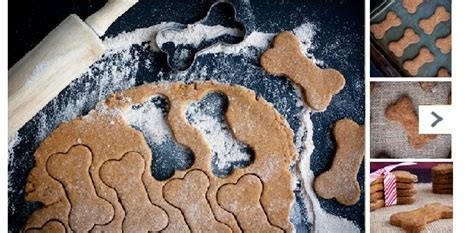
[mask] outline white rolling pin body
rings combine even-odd
[[[105,49],[100,39],[91,27],[82,21],[78,16],[73,14],[69,16],[43,39],[35,48],[30,51],[18,62],[9,70],[9,86],[8,90],[9,106],[8,105],[9,137],[10,137],[47,104],[51,100],[72,81],[78,77],[93,63],[104,53]]]

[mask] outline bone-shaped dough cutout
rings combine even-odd
[[[34,228],[28,229],[24,232],[29,233],[46,233],[50,232],[57,233],[65,233],[66,231],[65,226],[60,222],[56,220],[46,222],[41,228]]]
[[[104,183],[112,188],[116,191],[122,205],[125,210],[125,218],[123,222],[122,228],[124,232],[142,232],[159,231],[166,227],[168,220],[166,212],[159,207],[153,204],[150,200],[146,189],[142,180],[142,176],[145,168],[145,163],[143,158],[139,153],[133,152],[128,152],[119,160],[107,160],[100,169],[100,176]]]
[[[415,108],[411,99],[407,96],[402,96],[394,103],[388,107],[385,112],[385,116],[388,120],[398,122],[402,126],[406,133],[410,144],[414,149],[420,149],[424,147],[428,142],[436,138],[436,135],[432,135],[426,134],[427,135],[418,134],[419,128],[419,124],[418,117],[415,111]]]
[[[216,220],[206,196],[210,184],[208,176],[202,170],[192,170],[185,175],[183,179],[176,178],[167,182],[163,188],[163,196],[167,202],[181,210],[192,232],[231,232],[231,229],[226,225]]]
[[[407,28],[404,32],[404,33],[403,37],[399,40],[395,42],[390,42],[388,46],[390,51],[391,51],[396,55],[394,56],[400,57],[402,56],[405,50],[409,45],[414,44],[420,41],[420,37],[415,33],[413,29],[409,28]]]
[[[394,214],[390,217],[390,224],[403,228],[406,232],[419,232],[423,231],[426,227],[428,223],[441,219],[451,219],[453,216],[453,210],[451,206],[444,205],[437,203],[431,203],[433,204],[428,204],[423,207],[410,211],[402,212]]]
[[[386,15],[385,19],[381,22],[376,24],[372,24],[370,27],[370,30],[376,39],[381,39],[390,28],[395,27],[401,25],[401,20],[395,12],[391,11],[389,11]]]
[[[333,131],[337,146],[337,151],[333,161],[332,166],[329,170],[323,173],[315,179],[314,188],[318,195],[326,199],[335,198],[340,203],[346,205],[353,205],[360,199],[360,188],[357,179],[357,174],[364,156],[364,131],[365,133],[364,126],[361,126],[349,119],[344,119],[336,122]]]
[[[410,14],[412,14],[416,12],[418,7],[424,0],[403,0],[402,5]]]
[[[316,111],[325,111],[333,96],[338,93],[345,86],[345,80],[342,74],[338,71],[334,69],[322,69],[317,66],[300,51],[300,42],[296,36],[289,32],[281,32],[276,37],[274,41],[273,47],[264,52],[260,59],[261,66],[269,73],[273,75],[284,75],[297,84],[302,87],[307,105]]]
[[[403,64],[403,68],[408,71],[409,75],[415,76],[418,74],[420,67],[427,63],[433,62],[434,60],[434,56],[427,48],[423,47],[424,48],[421,48],[417,57],[416,57],[412,60],[405,61]]]
[[[266,214],[260,202],[260,198],[263,190],[263,183],[258,176],[251,174],[246,174],[239,178],[236,184],[229,183],[221,186],[217,194],[217,200],[221,207],[235,215],[243,231],[254,231],[257,229],[261,232],[282,232],[283,230],[274,226],[269,222]]]
[[[450,52],[451,50],[451,35],[450,33],[447,37],[443,38],[438,38],[435,42],[436,46],[439,48],[442,53],[446,54]]]
[[[71,208],[69,216],[69,225],[73,231],[80,232],[85,232],[91,230],[96,225],[102,225],[111,221],[114,216],[114,208],[109,202],[97,195],[93,182],[90,176],[89,171],[92,161],[92,152],[85,146],[80,145],[72,147],[67,153],[59,153],[51,155],[47,162],[47,171],[51,176],[62,184],[66,192],[68,200],[71,204]]]
[[[426,19],[423,19],[419,21],[419,25],[427,35],[431,35],[438,24],[442,22],[447,21],[450,19],[450,13],[442,6],[438,6],[435,11],[433,15]]]

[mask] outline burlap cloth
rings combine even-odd
[[[418,113],[418,105],[448,104],[448,97],[451,91],[451,82],[441,82],[430,92],[424,91],[420,86],[418,82],[377,82],[375,88],[371,93],[371,102],[370,106],[371,116],[370,130],[371,158],[449,158],[451,149],[451,135],[439,135],[433,140],[428,143],[424,148],[417,150],[413,149],[408,142],[407,136],[400,124],[387,120],[384,115],[385,109],[391,104],[398,100],[399,96],[408,95],[412,100]]]
[[[452,195],[450,194],[436,194],[432,193],[432,183],[420,183],[415,185],[417,190],[416,199],[417,199],[415,203],[411,205],[395,205],[390,207],[386,207],[378,209],[373,212],[370,212],[370,231],[373,233],[381,233],[400,232],[404,232],[401,228],[390,225],[389,220],[391,215],[397,213],[406,211],[410,211],[418,208],[430,203],[439,203],[448,205],[453,206]],[[442,219],[427,224],[427,229],[423,232],[439,232],[441,233],[452,232],[453,224],[453,219]]]

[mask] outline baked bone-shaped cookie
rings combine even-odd
[[[122,228],[123,232],[141,232],[160,231],[167,225],[168,219],[166,213],[159,207],[151,203],[144,185],[142,179],[145,167],[143,156],[135,152],[128,152],[119,160],[112,160],[106,161],[100,169],[99,173],[103,182],[115,190],[126,213]]]
[[[450,75],[448,70],[445,68],[440,68],[437,73],[437,77],[449,77],[452,75]]]
[[[231,229],[226,225],[216,220],[206,197],[209,186],[209,178],[202,170],[192,170],[185,175],[183,179],[176,178],[169,181],[163,188],[163,195],[166,201],[167,201],[172,205],[181,210],[185,217],[186,221],[192,232],[231,232]]]
[[[390,51],[391,51],[396,55],[394,56],[400,57],[402,56],[405,50],[409,45],[414,44],[420,41],[420,37],[416,34],[414,30],[410,28],[407,28],[404,32],[404,33],[403,37],[399,40],[394,42],[390,42],[388,46]]]
[[[433,15],[426,19],[423,19],[419,21],[419,25],[427,35],[431,35],[438,24],[444,21],[448,21],[450,18],[450,13],[442,6],[438,6],[435,11]]]
[[[424,0],[403,0],[402,5],[410,14],[412,14],[416,12],[418,7]]]
[[[359,125],[351,120],[347,119],[336,121],[333,131],[337,146],[337,151],[333,161],[332,166],[329,170],[323,173],[315,179],[314,188],[318,195],[326,199],[335,198],[340,203],[346,205],[353,205],[359,200],[360,194],[360,188],[357,179],[357,174],[364,155],[364,127]]]
[[[451,206],[444,205],[437,203],[431,203],[433,204],[428,204],[421,208],[412,211],[402,212],[394,214],[390,217],[390,224],[403,228],[406,232],[419,232],[423,231],[426,227],[428,223],[441,219],[449,219],[453,217],[453,210]]]
[[[301,52],[299,39],[291,33],[286,31],[278,34],[274,41],[273,47],[264,52],[260,58],[261,66],[269,73],[273,75],[284,75],[297,84],[302,87],[307,105],[316,111],[325,111],[333,96],[338,93],[345,86],[345,80],[342,74],[338,71],[334,69],[322,69],[317,66]]]
[[[40,228],[31,228],[25,231],[27,233],[47,233],[51,232],[56,233],[65,233],[66,231],[65,227],[61,222],[54,220],[52,220],[47,222]]]
[[[390,28],[395,27],[401,25],[401,20],[395,12],[391,11],[389,11],[386,15],[385,19],[381,22],[376,24],[372,24],[370,27],[370,30],[376,39],[381,39]]]
[[[417,116],[412,100],[407,96],[402,96],[394,103],[388,107],[385,112],[385,116],[388,120],[398,122],[404,129],[407,135],[410,145],[415,149],[420,149],[424,147],[428,142],[436,138],[436,135],[422,134],[418,134],[419,128],[418,116]]]
[[[89,171],[92,161],[92,153],[87,147],[80,145],[71,148],[66,154],[60,153],[54,154],[50,156],[47,162],[47,170],[50,175],[61,183],[66,191],[67,197],[72,206],[69,215],[69,225],[74,232],[86,232],[92,229],[97,224],[103,225],[111,221],[114,216],[114,208],[110,203],[97,195],[93,182],[90,176]]]
[[[403,68],[408,71],[409,75],[415,76],[418,74],[420,67],[427,63],[433,62],[434,60],[434,55],[426,48],[424,47],[420,49],[419,53],[414,59],[406,61],[403,64]]]
[[[433,92],[433,88],[435,88],[437,84],[437,82],[419,82],[420,86],[424,91],[429,92]]]
[[[400,170],[396,170],[398,171],[393,171],[392,174],[394,175],[397,182],[407,183],[411,183],[418,182],[418,176],[408,171]]]
[[[451,50],[451,34],[448,35],[448,36],[444,38],[440,38],[436,39],[435,44],[440,50],[442,53],[446,54],[450,52]]]
[[[217,200],[221,207],[235,215],[244,232],[249,231],[249,232],[257,230],[261,232],[283,232],[283,230],[270,224],[266,215],[265,211],[261,205],[260,199],[263,189],[262,181],[257,176],[250,174],[246,174],[239,178],[236,184],[229,183],[221,186],[217,194]]]

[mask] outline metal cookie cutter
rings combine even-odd
[[[241,42],[244,38],[246,33],[244,24],[236,19],[236,9],[232,3],[225,1],[219,1],[212,4],[204,18],[192,24],[185,25],[181,24],[158,31],[155,40],[157,47],[167,55],[167,63],[172,70],[181,71],[188,69],[193,63],[200,51],[213,46],[224,46]],[[225,22],[221,24],[218,22]]]

